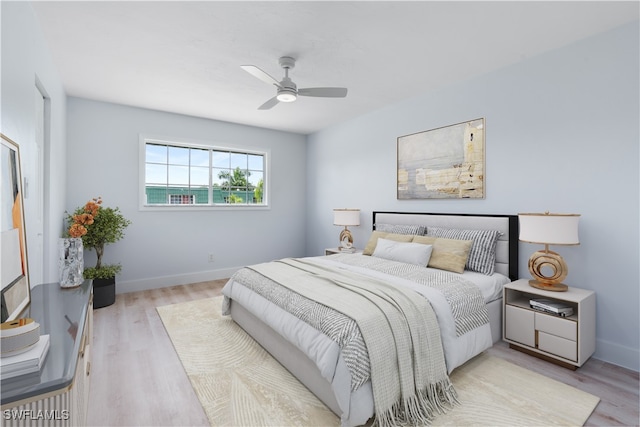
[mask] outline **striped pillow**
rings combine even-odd
[[[461,240],[474,240],[466,263],[466,269],[488,275],[493,275],[495,267],[495,256],[497,241],[502,234],[499,230],[472,230],[456,229],[433,227],[428,227],[427,231],[427,235],[437,237]]]
[[[378,231],[397,234],[410,235],[423,235],[425,232],[425,227],[420,225],[408,225],[386,224],[382,223],[380,224],[376,224],[375,230]]]

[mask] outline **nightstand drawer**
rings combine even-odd
[[[538,334],[538,349],[573,361],[577,361],[577,342],[566,339],[539,331]]]
[[[577,325],[574,321],[561,318],[550,315],[539,313],[535,313],[535,329],[539,331],[544,332],[573,341],[577,341]]]
[[[534,314],[532,311],[516,307],[509,305],[505,305],[505,315],[507,320],[505,324],[505,338],[531,347],[535,347]]]

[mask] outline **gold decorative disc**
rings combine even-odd
[[[529,260],[528,264],[529,270],[534,279],[529,282],[532,287],[552,291],[567,291],[569,287],[561,282],[566,278],[568,272],[568,268],[566,263],[560,255],[552,251],[547,250],[545,251],[538,251],[533,254]],[[547,275],[543,270],[551,269],[551,274]]]

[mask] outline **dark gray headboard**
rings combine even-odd
[[[393,212],[373,211],[373,227],[375,231],[376,223],[385,224],[418,225],[465,229],[481,229],[500,230],[502,234],[498,241],[496,249],[496,271],[507,276],[513,281],[518,279],[518,248],[519,226],[518,215],[477,214],[433,213],[411,212]]]

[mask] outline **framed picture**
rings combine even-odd
[[[474,120],[409,135],[398,137],[397,142],[397,199],[462,199],[469,198],[482,199],[485,195],[485,138],[484,117]]]
[[[1,274],[1,322],[17,319],[30,303],[30,287],[28,269],[22,186],[22,177],[20,167],[19,145],[0,133],[1,141],[1,179],[0,183],[1,191],[0,231],[1,235]]]

